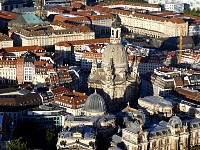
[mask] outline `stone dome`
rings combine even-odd
[[[170,126],[174,128],[178,128],[182,127],[182,123],[181,119],[177,116],[172,116],[174,117],[171,117],[168,123],[168,126]]]
[[[109,44],[106,48],[102,55],[102,65],[104,66],[108,66],[111,62],[111,58],[113,62],[113,64],[116,66],[114,67],[127,68],[127,55],[126,51],[123,46],[119,43],[120,44]]]
[[[105,102],[101,95],[100,95],[95,92],[96,93],[91,94],[87,99],[85,105],[85,110],[86,112],[99,113],[106,113],[107,110]]]

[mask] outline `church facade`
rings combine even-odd
[[[134,93],[138,93],[138,86],[137,81],[138,76],[137,75],[137,71],[135,71],[136,66],[134,66],[130,69],[128,66],[127,56],[127,52],[126,51],[121,43],[121,30],[120,23],[116,21],[117,22],[114,22],[111,28],[111,32],[110,43],[106,48],[103,54],[102,55],[102,64],[100,68],[97,67],[97,63],[93,63],[90,75],[88,80],[88,84],[90,92],[91,93],[93,92],[95,88],[97,89],[98,93],[100,93],[106,101],[107,106],[108,110],[112,112],[120,110],[126,106],[127,102],[133,103],[134,98],[136,98],[136,94]],[[129,70],[133,70],[132,72]]]

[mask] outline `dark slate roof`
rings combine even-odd
[[[35,25],[50,24],[46,21],[44,21],[42,20],[34,14],[30,14],[26,13],[24,14],[23,14],[17,17],[17,18],[10,21],[9,21],[8,25],[11,26],[16,26],[31,25]]]
[[[160,38],[158,39],[167,43],[176,44],[174,45],[179,45],[180,39],[180,37],[171,37],[167,38]],[[186,44],[193,44],[194,46],[194,41],[192,37],[190,36],[184,36],[183,39],[182,43],[183,41],[183,45]]]
[[[105,102],[101,95],[97,94],[98,93],[94,93],[90,95],[87,99],[85,105],[85,111],[90,112],[95,112],[93,113],[98,112],[106,112],[107,110]]]
[[[40,24],[44,22],[38,17],[34,14],[23,14],[21,15],[17,18],[16,18],[15,22],[17,23],[21,23],[34,24]],[[17,22],[19,21],[24,21],[22,22]]]
[[[14,92],[18,91],[18,88],[10,87],[11,88],[6,88],[0,89],[0,94],[7,93]]]
[[[11,11],[15,13],[20,13],[18,14],[22,13],[31,12],[35,12],[36,11],[36,7],[25,7],[21,8],[15,8]]]
[[[149,132],[150,136],[157,136],[169,133],[170,131],[169,127],[168,126],[167,127],[168,123],[164,121],[160,121],[162,122],[159,122],[159,124],[154,124],[148,129],[146,130]]]
[[[200,127],[200,118],[195,118],[189,121],[190,127],[191,128],[196,128]]]
[[[22,95],[9,95],[11,96],[5,95],[6,96],[1,95],[0,102],[0,106],[21,106],[36,105],[41,104],[42,100],[39,94],[37,93],[28,93],[30,94]]]
[[[96,136],[95,131],[92,127],[88,126],[74,126],[70,128],[69,131],[65,132],[67,131],[65,131],[62,132],[58,134],[61,135],[66,138],[71,138],[73,133],[76,132],[80,132],[83,136],[84,139],[93,138],[97,137]]]

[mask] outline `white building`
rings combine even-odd
[[[155,114],[159,114],[157,115],[160,116],[171,117],[172,115],[172,110],[173,106],[171,102],[159,96],[146,96],[148,97],[140,98],[138,99],[138,103],[140,106],[141,107],[146,109],[151,115]]]
[[[164,10],[167,11],[172,11],[178,13],[182,13],[184,9],[184,4],[182,3],[167,3],[163,5]]]
[[[148,0],[148,3],[153,4],[161,4],[174,3],[174,4],[179,3],[188,4],[191,10],[192,9],[194,8],[195,9],[200,9],[200,1],[198,0]]]
[[[97,39],[79,40],[75,40],[70,42],[65,41],[56,43],[55,46],[55,51],[56,53],[60,53],[65,61],[65,63],[67,62],[71,62],[72,64],[79,65],[83,67],[83,69],[85,68],[91,68],[91,63],[89,65],[89,67],[88,66],[85,62],[92,62],[94,58],[96,57],[98,59],[103,51],[104,49],[104,45],[106,45],[111,42],[109,38],[101,38]],[[95,49],[96,53],[91,52]],[[97,55],[99,56],[96,56]],[[92,58],[92,61],[91,60]]]
[[[69,113],[73,115],[74,116],[78,116],[82,114],[83,114],[84,110],[83,109],[85,102],[88,96],[84,93],[77,92],[73,91],[74,92],[70,92],[63,94],[62,94],[56,97],[55,98],[53,102],[53,104],[65,109],[67,113]]]
[[[58,134],[58,140],[56,145],[57,149],[72,149],[70,148],[77,149],[81,149],[94,150],[96,146],[96,134],[94,129],[88,126],[75,126],[77,127],[72,127],[67,131],[63,131]]]
[[[7,35],[1,34],[0,35],[0,48],[14,47],[13,46],[13,40],[9,37]]]
[[[24,66],[24,82],[33,82],[34,77],[35,73],[35,67],[33,63],[34,62],[29,61],[25,61]]]
[[[188,31],[189,36],[191,36],[200,35],[200,25],[198,24],[191,24],[189,27],[189,33]]]

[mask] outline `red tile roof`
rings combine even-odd
[[[18,17],[19,15],[19,14],[6,11],[2,11],[1,9],[0,14],[0,18],[5,19],[14,19]]]
[[[140,2],[132,2],[121,0],[122,1],[119,0],[118,1],[110,2],[112,1],[106,2],[101,2],[97,4],[101,6],[116,5],[131,5],[138,6],[147,7],[160,8],[160,6],[156,4],[152,4]]]
[[[4,48],[0,49],[0,52],[5,52],[9,53],[10,52],[14,52],[27,51],[27,50],[32,51],[43,50],[44,52],[45,49],[39,46],[35,45],[36,46],[22,46],[16,47]]]
[[[68,47],[72,45],[76,45],[91,44],[96,44],[100,43],[98,44],[103,43],[110,43],[110,39],[108,38],[100,38],[98,39],[83,40],[74,41],[66,42],[59,42],[54,45],[60,46],[64,46]]]

